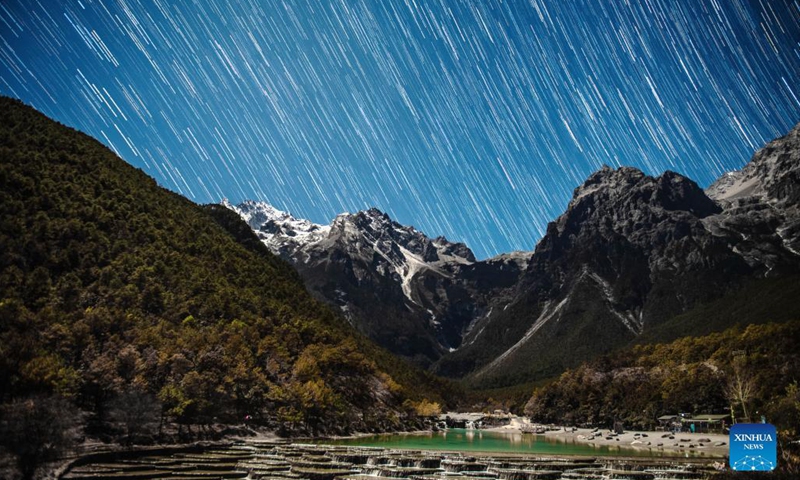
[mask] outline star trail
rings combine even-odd
[[[564,210],[574,188],[602,164],[635,166],[653,175],[670,168],[706,186],[724,171],[741,168],[757,148],[800,122],[800,5],[797,1],[737,0],[549,0],[468,2],[411,0],[264,2],[132,0],[47,2],[4,0],[0,5],[0,93],[23,100],[57,120],[92,135],[165,186],[199,203],[256,199],[320,223],[327,223],[338,213],[376,207],[430,235],[466,242],[481,259],[507,250],[531,250],[550,222]]]

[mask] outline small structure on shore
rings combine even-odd
[[[667,415],[663,415],[657,418],[659,425],[658,429],[660,430],[671,431],[680,428],[680,419],[681,417],[677,414],[669,414]]]
[[[710,414],[706,413],[696,414],[681,413],[672,415],[663,415],[657,418],[661,429],[672,431],[689,431],[698,433],[715,432],[723,432],[728,424],[730,418],[730,414]]]
[[[693,432],[701,433],[710,432],[723,432],[731,415],[725,414],[710,414],[704,413],[702,414],[696,414],[689,418],[682,418],[681,421],[685,428]]]

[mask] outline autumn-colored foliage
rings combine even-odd
[[[435,382],[369,344],[342,319],[308,294],[292,267],[269,252],[235,214],[217,206],[202,207],[160,187],[143,172],[127,164],[94,139],[53,122],[20,102],[2,97],[0,101],[0,367],[0,404],[33,394],[58,395],[88,413],[91,426],[117,422],[130,440],[137,436],[137,419],[119,415],[120,405],[132,402],[155,406],[159,424],[241,424],[245,420],[282,430],[314,433],[368,428],[367,419],[381,425],[395,423],[404,398],[419,395],[405,387],[412,378],[421,392]]]
[[[654,428],[657,416],[682,412],[707,413],[733,413],[739,421],[760,421],[762,415],[777,426],[789,438],[797,438],[800,433],[800,400],[797,383],[800,378],[800,320],[786,323],[753,325],[738,327],[701,337],[687,337],[669,343],[642,345],[600,358],[564,373],[555,381],[534,391],[525,411],[537,421],[604,426],[611,426],[614,421],[622,421],[630,427]]]

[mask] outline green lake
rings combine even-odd
[[[696,457],[703,453],[688,453],[665,452],[656,448],[648,449],[640,449],[600,446],[596,447],[586,444],[560,441],[543,435],[522,434],[518,432],[504,432],[458,429],[450,429],[446,431],[396,434],[384,434],[352,438],[319,440],[321,444],[373,447],[392,449],[425,450],[497,453],[596,456],[674,457],[678,455]]]

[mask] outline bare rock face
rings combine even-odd
[[[628,343],[644,332],[694,307],[736,291],[752,279],[800,273],[798,205],[800,153],[800,126],[761,149],[741,171],[726,174],[704,192],[691,180],[671,171],[652,178],[633,168],[601,168],[576,189],[565,213],[548,226],[513,294],[513,300],[503,309],[483,318],[465,336],[462,348],[435,364],[438,373],[469,377],[476,385],[497,386],[554,375],[570,366]]]
[[[738,199],[755,198],[770,203],[796,207],[800,198],[800,123],[786,135],[771,142],[755,153],[750,162],[740,170],[726,173],[705,190],[709,197],[721,203],[734,204]]]
[[[798,201],[800,197],[800,124],[783,137],[772,141],[754,155],[751,161],[741,170],[727,173],[711,185],[705,192],[724,208],[724,212],[707,220],[706,227],[716,235],[730,238],[736,242],[737,252],[753,267],[760,265],[766,266],[771,275],[793,271],[795,263],[800,252],[800,213]]]
[[[304,279],[308,288],[321,299],[336,306],[355,327],[389,350],[426,366],[460,345],[463,334],[469,329],[473,319],[501,297],[499,293],[515,285],[530,254],[511,254],[484,261],[477,261],[469,248],[441,237],[431,239],[415,228],[401,225],[377,209],[339,215],[328,225],[320,225],[296,218],[265,203],[248,201],[235,206],[223,203],[241,215],[270,249],[292,263]]]
[[[315,295],[338,307],[351,323],[383,346],[447,376],[467,377],[478,386],[501,386],[555,375],[565,368],[631,342],[645,332],[694,307],[740,290],[750,280],[800,274],[800,126],[764,147],[741,170],[724,175],[704,191],[692,180],[670,170],[654,178],[630,166],[616,169],[604,166],[576,188],[565,212],[552,222],[533,253],[517,252],[478,262],[467,246],[440,238],[431,239],[412,227],[400,225],[376,209],[337,216],[329,226],[317,225],[260,203],[248,202],[232,207],[248,222],[268,247],[293,263]]]

